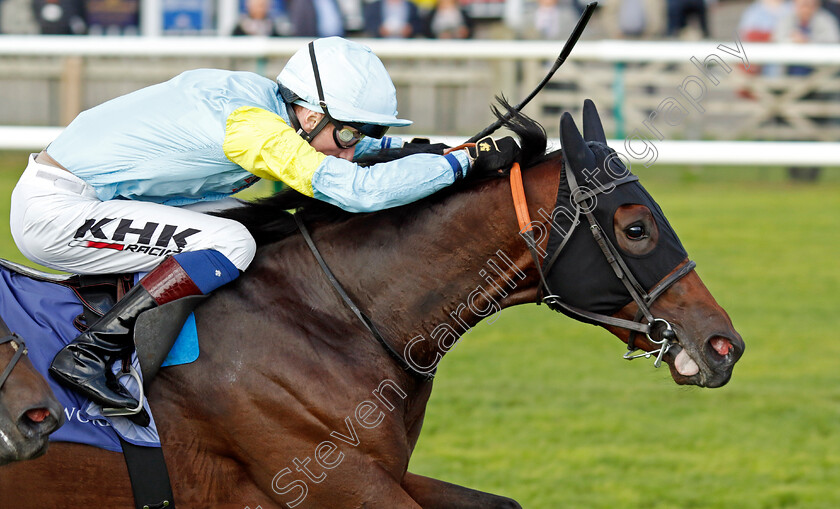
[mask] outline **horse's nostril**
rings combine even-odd
[[[37,424],[42,422],[50,416],[50,411],[45,408],[40,408],[36,409],[31,409],[25,413],[26,418],[33,422]]]
[[[716,352],[722,356],[726,356],[733,348],[732,343],[728,339],[720,337],[714,337],[710,342],[711,345]]]
[[[18,421],[18,428],[25,436],[30,438],[49,435],[58,428],[61,424],[57,418],[58,414],[45,407],[36,407],[25,411],[20,417]]]
[[[706,347],[706,352],[707,360],[722,367],[734,364],[742,355],[744,348],[743,343],[737,335],[731,336],[721,334],[712,336],[707,340]]]

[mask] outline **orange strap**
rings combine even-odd
[[[510,182],[514,206],[521,231],[526,231],[530,232],[532,230],[531,221],[525,196],[521,171],[519,163],[514,163],[510,171]]]
[[[510,181],[514,206],[521,231],[532,232],[531,221],[526,200],[520,166],[519,163],[513,163],[510,172]],[[468,147],[474,147],[476,143],[467,143],[444,151],[445,155]]]
[[[444,151],[444,155],[447,155],[457,150],[462,150],[462,149],[475,147],[476,143],[464,143],[466,144],[458,145],[458,146],[447,149]]]

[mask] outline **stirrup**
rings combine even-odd
[[[134,408],[107,408],[103,407],[101,410],[102,415],[108,417],[120,417],[137,415],[143,410],[145,398],[143,384],[139,374],[134,368],[133,366],[129,365],[128,371],[122,369],[115,375],[118,381],[123,376],[131,376],[136,382],[139,388],[140,392],[138,399],[138,406]]]

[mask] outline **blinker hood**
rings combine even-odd
[[[591,210],[597,222],[608,239],[614,254],[621,256],[635,278],[646,292],[676,268],[687,256],[685,249],[658,205],[637,180],[619,183],[609,190],[610,185],[631,174],[606,144],[599,141],[590,141],[585,144],[594,156],[595,172],[586,171],[565,160],[546,251],[548,260],[561,244],[568,231],[571,237],[546,276],[549,289],[565,303],[591,312],[612,315],[634,299],[616,275],[590,231],[590,224],[582,212],[577,226],[571,225],[575,214],[575,205],[566,172],[573,171],[576,181],[581,188],[595,189],[604,185],[608,188],[583,202],[582,206]],[[621,205],[643,205],[649,209],[659,231],[658,243],[652,251],[642,256],[637,256],[621,251],[614,232],[614,214]],[[605,172],[605,160],[610,170]]]

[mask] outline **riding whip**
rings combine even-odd
[[[599,2],[593,1],[586,6],[570,36],[552,67],[544,78],[530,94],[521,102],[512,109],[518,112],[532,100],[545,86],[568,57],[589,21]],[[466,143],[473,143],[486,136],[493,133],[502,125],[504,121],[511,118],[512,112],[508,111],[503,118],[498,119],[492,124],[477,134],[468,139]]]

